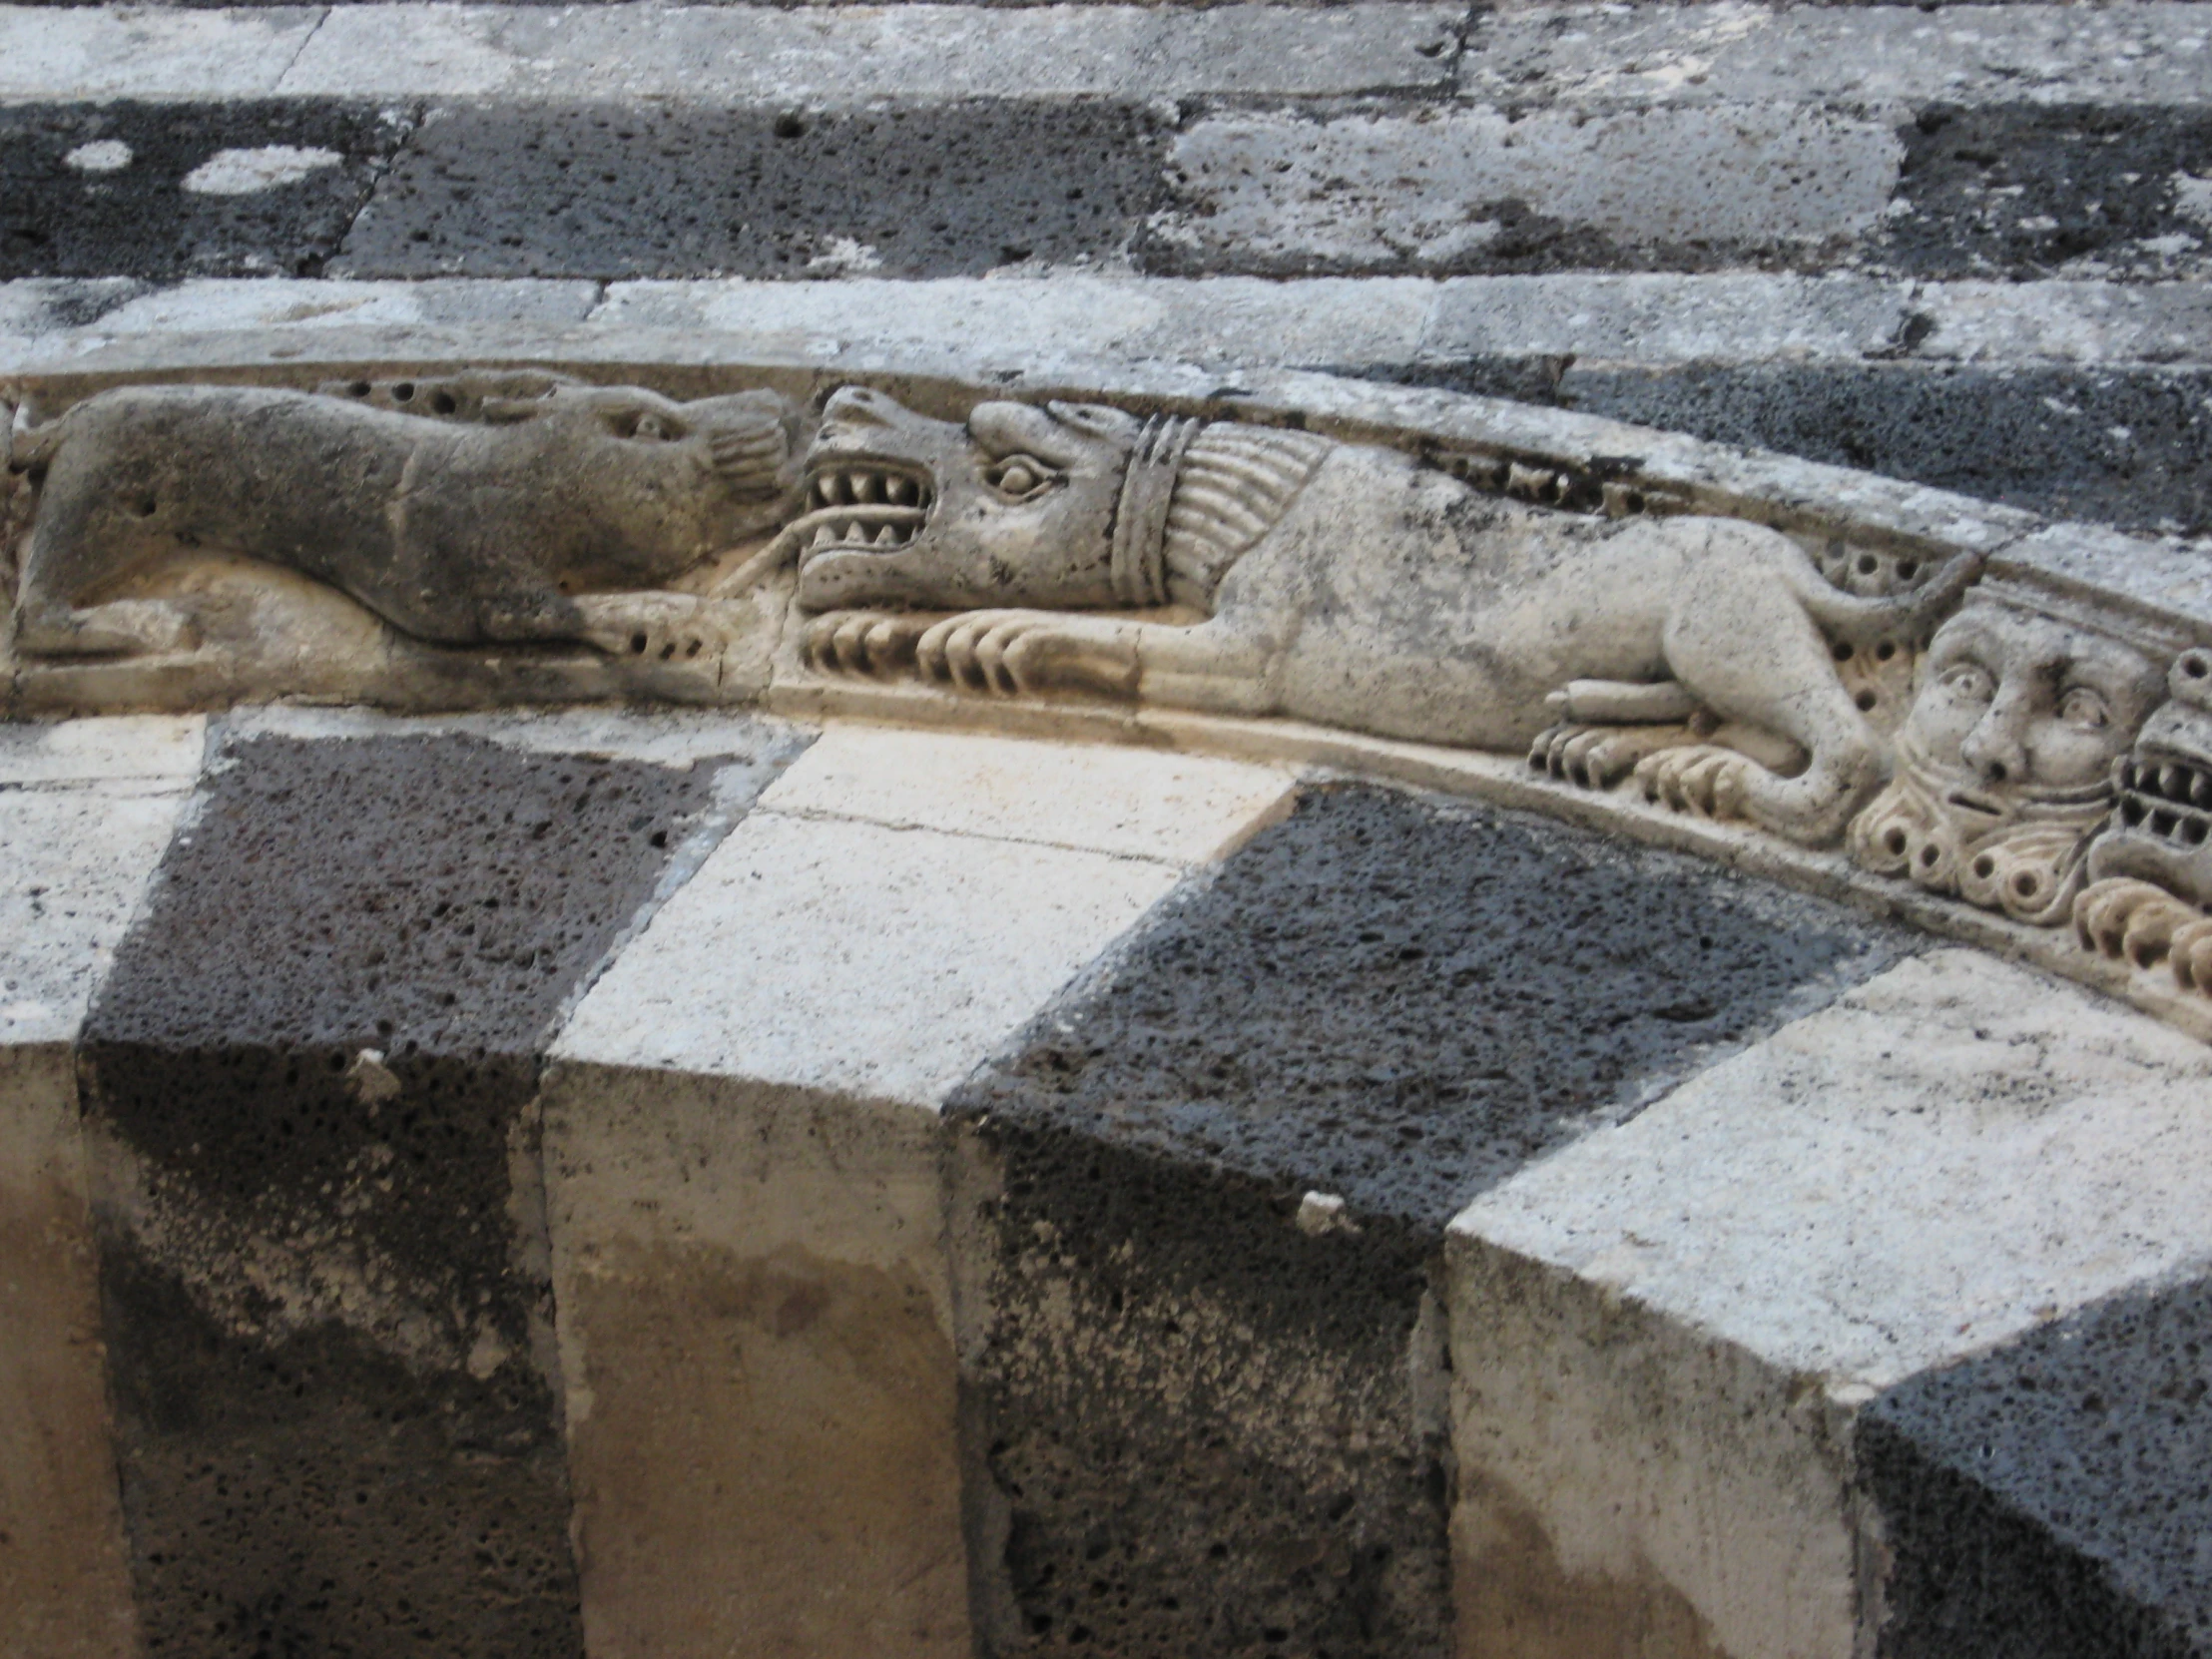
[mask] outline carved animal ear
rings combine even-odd
[[[1143,424],[1137,417],[1117,408],[1106,405],[1067,402],[1054,400],[1045,405],[1051,416],[1062,424],[1100,438],[1133,440]]]

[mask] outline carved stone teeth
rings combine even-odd
[[[843,505],[849,498],[846,492],[846,480],[842,474],[830,473],[822,480],[826,505]]]
[[[855,502],[864,503],[875,502],[881,498],[882,481],[878,475],[864,472],[853,475],[851,482],[852,497]]]
[[[913,505],[916,495],[916,487],[912,480],[895,476],[887,478],[885,485],[886,498],[893,504],[902,505]]]
[[[2190,769],[2176,764],[2168,764],[2161,769],[2159,780],[2159,791],[2168,801],[2187,802],[2191,780]]]
[[[878,547],[890,547],[902,544],[902,538],[895,526],[885,524],[878,530],[873,544]]]
[[[834,544],[836,537],[832,527],[827,524],[819,527],[812,541],[810,550]]]
[[[2191,788],[2190,797],[2191,803],[2200,808],[2212,808],[2212,773],[2199,772],[2196,776]]]
[[[844,529],[842,540],[866,545],[870,539],[864,526],[855,520],[847,524]]]

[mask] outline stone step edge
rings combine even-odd
[[[1942,281],[1736,273],[1288,278],[1116,276],[1070,273],[1036,277],[624,280],[439,277],[412,279],[210,277],[158,288],[133,278],[25,278],[0,283],[0,374],[62,373],[93,352],[139,348],[158,338],[267,329],[318,354],[366,324],[398,355],[419,349],[448,357],[474,334],[498,350],[517,329],[557,339],[564,349],[598,336],[644,329],[702,331],[753,350],[827,358],[874,351],[943,352],[1008,368],[1075,356],[1320,367],[1452,364],[1470,358],[1555,359],[1623,367],[1760,361],[2178,368],[2212,364],[2212,282]]]

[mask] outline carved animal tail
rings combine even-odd
[[[1837,639],[1853,644],[1870,644],[1884,637],[1926,636],[1980,574],[1983,556],[1969,551],[1954,554],[1913,588],[1892,594],[1872,596],[1849,594],[1829,581],[1800,549],[1796,558],[1786,561],[1787,576],[1794,591],[1814,621]]]

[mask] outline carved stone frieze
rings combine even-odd
[[[297,376],[292,384],[87,383],[13,388],[0,533],[7,708],[20,713],[193,706],[289,695],[426,706],[624,696],[735,704],[778,696],[897,698],[971,721],[1013,699],[1029,721],[1153,711],[1203,723],[1525,758],[1540,789],[1617,790],[1630,820],[1654,807],[1743,824],[1929,893],[2037,928],[2072,921],[2083,946],[2200,989],[2212,981],[2212,613],[2153,584],[2106,593],[2093,537],[1879,480],[1792,465],[1788,481],[1746,488],[1744,459],[1676,438],[1550,412],[1443,399],[1434,429],[1396,424],[1414,394],[1382,395],[1377,415],[1315,423],[1295,401],[1253,417],[1203,398],[1017,399],[941,382],[915,392],[787,370],[688,376],[690,396],[527,367]]]

